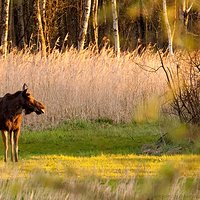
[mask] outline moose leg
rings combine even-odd
[[[7,162],[8,148],[8,139],[7,132],[3,130],[2,131],[2,135],[4,146],[4,162]]]
[[[12,131],[9,131],[10,140],[11,150],[11,160],[13,163],[14,159],[14,146],[13,133]]]
[[[20,133],[20,129],[18,129],[14,131],[14,146],[15,158],[15,162],[18,162],[18,140]]]

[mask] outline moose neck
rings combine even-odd
[[[23,105],[22,101],[23,102],[21,98],[22,98],[20,92],[16,92],[15,94],[6,94],[4,97],[4,102],[7,102],[5,108],[4,106],[4,111],[6,114],[7,118],[12,118],[17,116],[18,115],[22,114],[23,109]]]

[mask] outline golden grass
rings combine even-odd
[[[53,176],[86,178],[89,177],[97,177],[105,179],[115,179],[132,178],[136,176],[148,177],[149,176],[155,176],[159,171],[162,166],[169,164],[174,167],[174,168],[180,176],[187,177],[200,177],[200,156],[196,155],[190,155],[158,156],[136,155],[131,154],[129,155],[104,155],[88,157],[78,157],[66,156],[60,155],[34,156],[29,159],[23,160],[16,164],[9,163],[5,164],[1,162],[0,166],[0,175],[1,179],[14,178],[30,177],[34,172],[38,171],[43,171],[53,175]]]

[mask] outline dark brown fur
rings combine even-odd
[[[33,96],[29,93],[28,94],[27,87],[25,90],[25,84],[22,91],[19,91],[13,94],[7,94],[3,97],[0,98],[0,129],[2,133],[2,136],[4,144],[4,159],[5,163],[7,161],[8,145],[8,134],[9,136],[11,147],[11,160],[17,162],[18,160],[18,138],[19,138],[22,119],[22,113],[24,109],[25,113],[25,114],[29,114],[33,112],[34,112],[39,115],[40,114],[44,113],[45,108],[43,104],[35,100]]]

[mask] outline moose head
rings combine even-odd
[[[44,105],[40,102],[36,100],[35,99],[28,90],[28,88],[26,84],[24,84],[22,89],[23,105],[23,109],[25,110],[25,114],[29,114],[33,112],[34,112],[38,115],[45,113],[45,109]]]

